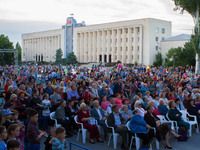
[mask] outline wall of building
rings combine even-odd
[[[161,53],[164,58],[165,58],[167,53],[171,48],[175,48],[182,47],[183,48],[186,42],[189,42],[189,40],[185,41],[186,40],[182,41],[162,41],[161,44]]]
[[[154,54],[156,54],[155,47],[161,40],[161,36],[166,37],[171,35],[171,23],[166,21],[148,18],[149,19],[141,19],[128,21],[124,21],[109,23],[88,26],[74,29],[74,51],[77,57],[79,62],[87,63],[90,62],[116,62],[119,60],[125,63],[130,63],[132,64],[136,62],[140,64],[144,64],[148,65],[153,63]],[[164,28],[166,32],[163,33],[158,36],[159,32],[156,34],[154,30],[157,28]],[[158,41],[154,42],[155,37],[159,36]]]
[[[23,61],[36,61],[37,58],[37,61],[42,61],[42,57],[43,57],[43,61],[52,62],[56,61],[55,60],[56,50],[60,48],[63,50],[64,50],[64,30],[62,29],[59,29],[55,30],[51,30],[42,32],[38,32],[25,34],[22,35],[22,41],[23,53],[22,58],[23,56]]]

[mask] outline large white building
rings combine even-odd
[[[189,42],[191,38],[191,35],[187,34],[179,34],[181,35],[172,36],[161,41],[160,48],[161,46],[161,53],[164,58],[165,58],[168,51],[172,48],[176,48],[180,47],[183,48],[186,42]]]
[[[64,47],[64,30],[62,29],[58,29],[56,30],[52,30],[40,32],[37,32],[25,34],[22,35],[22,39],[23,55],[23,61],[34,61],[38,62],[42,61],[53,62],[55,61],[56,50],[61,48],[63,51]]]
[[[136,63],[148,65],[153,64],[155,56],[160,49],[160,41],[172,35],[171,34],[171,22],[157,19],[148,18],[146,19],[140,19],[127,21],[123,21],[103,24],[91,25],[84,27],[79,27],[74,29],[74,51],[77,57],[79,62],[83,63],[94,62],[116,62],[119,60],[123,63],[132,63],[130,64]]]

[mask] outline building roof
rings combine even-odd
[[[191,39],[191,35],[187,34],[178,34],[180,35],[172,36],[163,40],[162,42],[175,41],[189,41]]]

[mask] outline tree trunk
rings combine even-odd
[[[200,73],[200,60],[199,55],[200,54],[196,53],[196,60],[195,73],[198,74]]]

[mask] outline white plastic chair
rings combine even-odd
[[[113,144],[115,150],[117,147],[117,141],[119,134],[115,132],[114,127],[108,126],[107,121],[106,119],[105,121],[106,127],[112,130],[112,134],[109,135],[108,147],[110,144],[111,139],[113,136]]]
[[[157,115],[157,116],[160,120],[161,124],[166,123],[172,124],[171,125],[171,129],[174,130],[175,130],[175,127],[173,121],[170,121],[165,118],[165,116],[161,115]]]
[[[134,136],[131,137],[131,142],[129,148],[129,150],[131,150],[133,142],[133,139],[135,139],[136,149],[137,150],[141,149],[140,148],[141,143],[140,145],[140,138],[136,135],[138,134],[134,133]],[[127,129],[130,131],[131,131],[130,126],[129,127],[130,123],[130,122],[129,120],[126,124]],[[156,138],[156,150],[159,150],[159,142]],[[152,149],[152,143],[150,146],[150,149]],[[154,131],[155,132],[156,132],[155,128]]]
[[[133,142],[133,139],[135,139],[136,146],[136,150],[139,150],[140,146],[140,140],[134,132],[134,136],[131,137],[131,142],[129,148],[129,150],[131,150]],[[131,131],[129,124],[130,124],[130,122],[129,120],[126,124],[126,126],[129,132],[130,131]]]
[[[197,120],[197,117],[189,114],[186,110],[181,110],[180,112],[182,113],[182,117],[184,121],[189,123],[190,125],[189,132],[189,136],[192,136],[192,126],[197,126],[196,131],[196,133],[199,133],[199,128]],[[187,117],[193,118],[193,120],[192,121],[188,119],[190,118]]]
[[[61,127],[61,125],[57,123],[57,119],[55,117],[55,112],[51,112],[50,115],[50,119],[55,121],[55,126],[56,128]]]
[[[168,112],[166,115],[167,120],[173,122],[173,126],[174,126],[176,132],[178,132],[178,127],[179,129],[177,121],[171,120],[168,115]]]
[[[82,133],[82,143],[85,144],[86,142],[86,138],[87,128],[86,130],[83,126],[83,123],[78,122],[78,116],[76,116],[78,115],[74,116],[74,120],[79,127],[80,125],[79,131],[78,129],[77,140],[76,138],[77,142],[79,140],[80,132]]]

